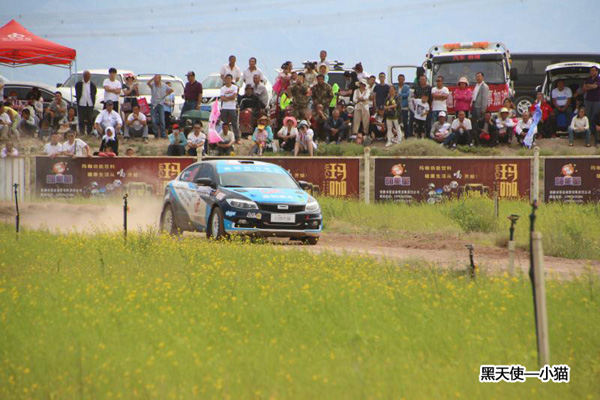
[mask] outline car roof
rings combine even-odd
[[[214,166],[220,166],[224,165],[233,166],[245,166],[249,165],[260,166],[267,166],[280,168],[284,169],[282,167],[276,164],[261,161],[245,159],[228,159],[224,160],[204,160],[199,163],[208,164]]]
[[[176,75],[168,74],[160,74],[162,79],[176,80],[181,81],[183,82],[181,78],[177,77]],[[137,78],[140,79],[144,79],[148,78],[148,79],[152,78],[152,77],[157,74],[153,74],[141,73],[142,74],[137,74]]]
[[[36,87],[47,90],[53,93],[57,92],[57,88],[53,86],[43,83],[34,82],[26,81],[10,81],[5,83],[5,87],[16,86],[29,86]]]
[[[548,72],[557,69],[573,67],[584,67],[589,68],[593,66],[600,68],[600,64],[596,63],[597,62],[581,61],[573,61],[569,62],[565,62],[548,65],[546,68],[546,72]]]
[[[77,71],[77,74],[83,74],[84,71],[88,71],[92,74],[108,74],[109,67],[104,69],[89,69]],[[124,75],[129,73],[133,74],[133,71],[129,70],[118,70],[117,74]]]

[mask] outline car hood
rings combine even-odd
[[[226,190],[258,203],[274,203],[297,204],[305,204],[308,202],[309,196],[306,192],[300,189],[283,189],[261,188],[232,188]]]

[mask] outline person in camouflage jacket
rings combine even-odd
[[[292,85],[288,89],[288,93],[290,94],[292,102],[293,114],[299,120],[303,118],[304,112],[308,105],[309,101],[308,93],[309,89],[304,83],[304,74],[299,72],[297,81]]]
[[[328,117],[329,105],[333,98],[333,94],[332,87],[327,83],[325,83],[324,76],[320,74],[317,77],[317,84],[312,88],[312,92],[313,106],[316,110],[318,105],[322,105],[323,109]]]

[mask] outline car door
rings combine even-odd
[[[212,194],[215,190],[209,186],[199,186],[197,185],[195,190],[194,221],[205,229],[207,225],[207,222],[209,217],[208,212],[213,203]],[[213,166],[209,164],[203,164],[196,178],[196,179],[205,178],[209,178],[216,183],[216,179]]]
[[[195,212],[194,212],[196,201],[196,186],[195,182],[202,165],[203,164],[194,164],[184,170],[177,180],[173,181],[172,185],[177,197],[175,209],[175,213],[178,221],[182,227],[189,227],[191,222],[195,222]]]

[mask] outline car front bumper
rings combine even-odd
[[[270,222],[272,213],[263,211],[252,212],[242,211],[233,211],[231,210],[226,212],[224,223],[224,229],[228,234],[237,235],[248,235],[268,237],[289,237],[293,238],[308,237],[319,237],[322,230],[322,214],[300,213],[289,214],[294,216],[294,222],[286,223],[280,223]]]

